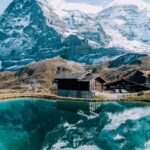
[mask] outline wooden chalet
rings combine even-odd
[[[85,98],[89,98],[93,97],[93,92],[96,91],[102,92],[103,90],[103,86],[105,82],[105,80],[101,78],[98,74],[93,74],[90,72],[83,72],[85,73],[81,73],[69,74],[69,73],[61,75],[55,78],[56,83],[57,81],[58,90],[58,94],[59,96],[70,97]]]
[[[150,87],[150,70],[137,70],[127,76],[128,80],[138,83],[144,85],[148,87]]]
[[[127,79],[121,78],[123,79],[118,79],[111,82],[106,83],[105,86],[105,90],[107,91],[111,91],[115,93],[127,93],[138,92],[148,90],[150,90],[150,88],[144,85],[140,84],[136,82],[131,81]]]

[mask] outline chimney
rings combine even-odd
[[[96,73],[96,68],[94,66],[89,72],[93,73],[91,74]]]
[[[117,79],[119,79],[119,75],[117,73],[116,78]]]

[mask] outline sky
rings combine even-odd
[[[0,0],[0,14],[5,10],[12,0]]]
[[[103,1],[104,4],[104,1],[107,2],[112,0],[66,0],[68,2],[82,2],[91,4],[95,5],[103,3],[101,2]]]
[[[78,3],[82,4],[81,3],[91,4],[95,6],[103,6],[108,3],[114,0],[64,0],[69,3],[73,3],[80,4]],[[10,3],[10,2],[14,0],[0,0],[0,14],[5,10]],[[145,1],[150,3],[150,0],[143,0]],[[96,9],[96,7],[94,8],[93,6],[93,9]],[[59,0],[55,0],[58,1],[59,1]],[[88,4],[87,7],[88,9]],[[61,1],[63,0],[60,0]],[[69,5],[68,6],[69,8]]]
[[[72,2],[83,2],[95,5],[105,3],[112,1],[113,0],[67,0],[65,1]],[[150,0],[143,0],[145,1],[150,3]]]
[[[68,2],[72,3],[70,2],[77,3],[83,3],[95,5],[99,5],[106,2],[111,1],[113,0],[66,0],[64,1]],[[5,10],[12,0],[0,0],[0,14]]]

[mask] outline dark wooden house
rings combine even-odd
[[[55,82],[57,82],[58,90],[57,89],[59,97],[60,96],[69,97],[86,98],[91,98],[93,95],[94,91],[97,91],[102,92],[103,90],[103,86],[105,82],[98,74],[93,74],[90,72],[86,72],[84,73],[66,74],[61,75],[55,78]]]
[[[127,93],[138,92],[142,91],[149,90],[150,88],[144,85],[140,84],[136,82],[135,82],[122,78],[123,79],[119,79],[106,83],[105,86],[105,90],[109,91],[113,91],[115,93]]]
[[[129,80],[140,84],[144,85],[148,87],[150,87],[150,70],[136,70],[136,71],[132,73],[127,77],[128,79]]]

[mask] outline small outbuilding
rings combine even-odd
[[[69,73],[63,74],[55,78],[55,82],[57,83],[57,92],[59,96],[69,97],[84,98],[91,98],[95,95],[93,94],[95,91],[102,92],[104,88],[104,86],[105,80],[97,74],[94,74],[90,72],[85,72],[83,73],[77,73],[71,74]]]
[[[122,78],[123,79],[119,79],[106,83],[105,86],[105,90],[107,91],[111,91],[115,93],[128,93],[139,92],[147,90],[150,90],[150,88],[146,86],[132,81]]]

